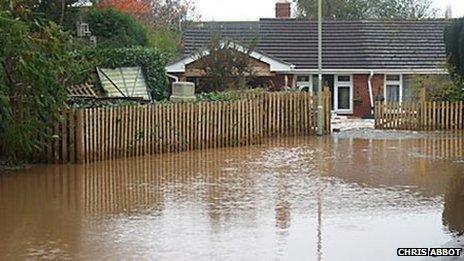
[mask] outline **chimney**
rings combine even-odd
[[[276,4],[276,18],[290,18],[291,16],[291,4],[289,1],[285,0],[278,0]]]

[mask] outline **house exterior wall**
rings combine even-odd
[[[383,96],[384,82],[384,74],[375,74],[372,79],[371,81],[372,83],[373,93],[374,99],[379,96]]]
[[[358,117],[362,117],[369,113],[370,113],[370,101],[368,85],[368,81],[369,75],[365,74],[358,74],[353,76],[353,115]]]
[[[284,89],[285,86],[286,88],[285,81],[285,77],[286,75],[282,74],[278,74],[270,79],[274,84],[274,88],[278,89],[276,90],[280,90]],[[294,80],[293,79],[294,75],[287,75],[287,79],[287,83],[288,87],[293,87]]]
[[[360,117],[365,117],[370,115],[371,109],[369,90],[368,82],[369,76],[368,74],[354,74],[353,77],[353,116]],[[384,78],[384,74],[375,74],[371,79],[373,95],[374,101],[376,96],[383,95]]]
[[[288,87],[294,88],[296,85],[296,76],[289,74],[270,74],[273,76],[259,76],[255,77],[252,83],[252,87],[260,87],[267,88],[272,91],[277,91],[284,90],[285,84],[285,77],[287,75]],[[195,76],[187,75],[183,73],[172,73],[171,75],[178,77],[180,81],[188,81],[193,83],[198,84],[202,76]]]
[[[273,76],[276,74],[272,72],[270,70],[270,65],[266,63],[256,59],[252,58],[250,58],[249,62],[249,66],[251,67],[254,76],[267,76],[265,77]],[[189,77],[200,77],[204,76],[205,73],[202,67],[202,61],[204,58],[200,59],[185,66],[185,71],[182,76]],[[239,55],[243,55],[240,52]]]

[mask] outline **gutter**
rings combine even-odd
[[[370,74],[368,80],[368,84],[369,94],[371,109],[371,114],[373,114],[374,106],[373,92],[372,85],[372,79],[374,75],[374,71],[372,70],[371,69]]]
[[[179,77],[172,75],[168,73],[166,73],[166,76],[172,79],[176,82],[179,82]]]
[[[367,74],[374,70],[378,74],[450,74],[446,69],[323,69],[323,74]],[[318,69],[295,69],[291,71],[296,74],[318,74]]]

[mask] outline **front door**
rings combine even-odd
[[[334,83],[334,104],[335,112],[345,114],[353,114],[353,79],[352,75],[336,75]]]

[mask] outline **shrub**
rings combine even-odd
[[[197,96],[198,101],[233,101],[240,100],[241,98],[240,93],[239,93],[235,91],[230,91],[218,92],[214,91],[216,92],[203,93],[195,95]]]
[[[58,119],[58,112],[63,106],[66,95],[65,85],[70,82],[75,74],[72,70],[76,67],[70,60],[69,52],[70,40],[69,36],[61,31],[57,25],[51,22],[43,22],[39,20],[26,20],[19,16],[15,16],[13,12],[0,12],[0,138],[2,149],[0,156],[12,163],[16,162],[40,151],[41,144],[37,139],[39,133],[49,127],[53,121]],[[51,138],[52,134],[45,138]]]
[[[98,46],[104,48],[117,48],[137,46],[148,46],[149,40],[148,41],[147,31],[143,26],[138,23],[128,14],[126,14],[111,8],[95,8],[87,13],[85,20],[89,25],[92,35],[97,37]]]
[[[464,90],[461,86],[463,85],[459,81],[460,77],[454,74],[452,69],[449,69],[451,75],[416,75],[413,80],[412,85],[413,94],[415,97],[419,97],[420,89],[425,87],[428,98],[428,100],[433,101],[450,101],[452,102],[464,100]]]
[[[152,99],[160,100],[168,97],[169,93],[167,86],[165,71],[166,58],[165,55],[155,48],[131,47],[133,48],[121,48],[113,49],[109,48],[103,49],[89,49],[76,53],[76,59],[83,59],[89,61],[89,68],[86,72],[89,79],[95,67],[112,68],[122,67],[141,66],[145,77],[146,82],[151,93]]]

